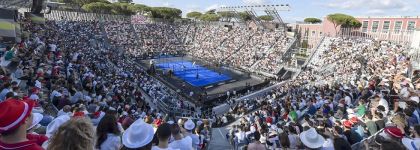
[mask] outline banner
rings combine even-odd
[[[33,22],[31,23],[41,24],[45,24],[45,21],[44,14],[33,14],[28,12],[24,15],[28,18],[31,18],[29,19]]]
[[[0,42],[7,43],[12,43],[16,42],[16,29],[21,29],[16,27],[17,26],[19,26],[16,22],[15,20],[17,15],[17,11],[10,9],[6,9],[0,8]]]

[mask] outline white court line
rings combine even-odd
[[[225,137],[221,131],[219,127],[218,130],[220,134],[222,137],[222,138],[226,138]]]

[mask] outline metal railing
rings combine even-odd
[[[413,39],[413,36],[414,30],[393,30],[395,29],[389,30],[371,29],[367,29],[359,28],[361,29],[346,28],[342,28],[339,32],[337,36],[339,36],[347,38],[356,38],[382,40],[384,40],[400,44],[410,44]]]

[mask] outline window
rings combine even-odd
[[[319,35],[322,36],[324,34],[321,32],[319,32]]]
[[[408,21],[407,31],[408,30],[409,31],[413,31],[415,28],[415,21]]]
[[[362,26],[362,32],[367,32],[368,28],[368,23],[370,22],[366,21],[363,21]]]
[[[312,36],[316,36],[316,31],[312,31]]]
[[[382,32],[384,33],[388,33],[390,26],[390,21],[384,21]]]
[[[399,33],[401,30],[402,25],[402,21],[396,21],[394,27],[394,32],[395,34],[399,34]]]
[[[374,21],[372,25],[372,32],[377,32],[379,24],[379,21]]]

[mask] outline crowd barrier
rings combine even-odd
[[[366,30],[361,29],[363,28],[358,29],[346,28],[342,28],[337,36],[341,36],[347,38],[355,38],[370,39],[381,40],[385,40],[400,44],[410,44],[413,38],[413,36],[414,30],[388,30],[384,31],[380,30],[370,30],[372,29]]]

